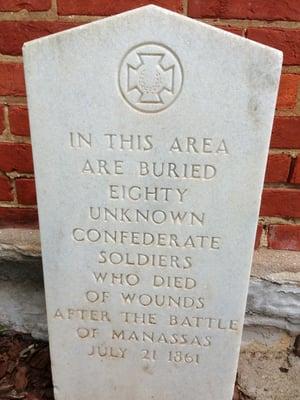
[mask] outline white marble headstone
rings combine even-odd
[[[25,65],[39,210],[50,344],[56,400],[183,400],[230,400],[233,392],[261,193],[282,59],[282,54],[278,51],[154,6],[148,6],[28,43],[24,47]]]

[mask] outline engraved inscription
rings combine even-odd
[[[202,199],[189,208],[189,202],[195,193],[196,188],[191,182],[209,186],[213,181],[219,181],[231,152],[231,145],[220,135],[183,136],[174,131],[169,139],[162,141],[151,132],[103,131],[101,135],[75,129],[69,135],[70,149],[81,157],[78,172],[84,180],[95,180],[98,195],[82,205],[81,216],[70,232],[70,238],[77,251],[87,246],[93,255],[82,269],[86,271],[87,281],[78,299],[81,306],[73,304],[59,305],[52,314],[56,323],[74,322],[73,335],[85,348],[86,357],[100,361],[135,359],[147,364],[163,364],[201,366],[220,341],[220,335],[234,335],[241,330],[241,324],[234,315],[229,318],[221,314],[211,312],[212,294],[205,280],[206,258],[222,254],[227,241],[210,222],[214,213],[202,205]],[[136,65],[132,55],[127,64],[126,90],[139,96],[138,104],[148,107],[150,112],[166,105],[167,93],[176,95],[176,63],[152,45],[147,45],[147,51],[135,48]],[[157,159],[158,151],[165,152],[167,158],[161,161]],[[99,135],[106,152],[99,153]],[[149,46],[156,51],[150,54]],[[188,159],[181,156],[189,153]]]
[[[182,87],[183,79],[182,67],[178,58],[171,50],[161,44],[151,43],[144,43],[133,48],[127,53],[121,63],[119,71],[119,86],[123,97],[127,103],[137,110],[150,113],[158,112],[166,108],[172,104],[179,94]]]

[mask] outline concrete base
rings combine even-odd
[[[254,400],[300,400],[299,378],[300,374],[300,357],[296,356],[293,349],[296,335],[300,335],[300,253],[296,252],[274,251],[265,249],[255,252],[249,289],[247,308],[237,381],[239,387],[246,399]],[[42,271],[42,266],[38,231],[8,229],[0,231],[0,325],[22,332],[30,333],[36,338],[47,340],[47,326]]]
[[[39,230],[4,229],[0,231],[0,323],[5,324],[12,328],[24,332],[29,332],[38,338],[47,339],[46,317],[42,273],[42,266],[39,235]],[[263,249],[254,253],[251,278],[249,289],[245,326],[270,327],[282,329],[295,336],[300,334],[300,252],[274,251]]]
[[[275,328],[259,327],[250,327],[246,326],[244,329],[243,340],[240,356],[237,379],[237,383],[239,388],[243,394],[245,399],[254,400],[300,400],[300,386],[299,382],[300,372],[300,356],[297,357],[294,351],[294,338],[283,331]]]

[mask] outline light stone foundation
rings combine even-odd
[[[252,268],[242,346],[240,356],[237,383],[245,399],[258,400],[298,400],[300,396],[299,378],[300,374],[300,358],[295,354],[294,347],[295,339],[300,333],[300,275],[299,271],[300,261],[300,253],[296,252],[274,251],[263,249],[255,253]],[[47,328],[42,271],[39,237],[39,231],[15,229],[0,230],[0,325],[17,331],[30,333],[36,338],[47,340]]]

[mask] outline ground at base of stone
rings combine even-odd
[[[0,400],[54,400],[53,394],[48,343],[33,339],[31,335],[2,330],[0,325]],[[248,400],[239,391],[236,387],[233,400]]]
[[[11,400],[15,399],[34,400],[54,400],[53,394],[48,343],[40,341],[34,340],[30,335],[4,331],[0,331],[0,400]]]

